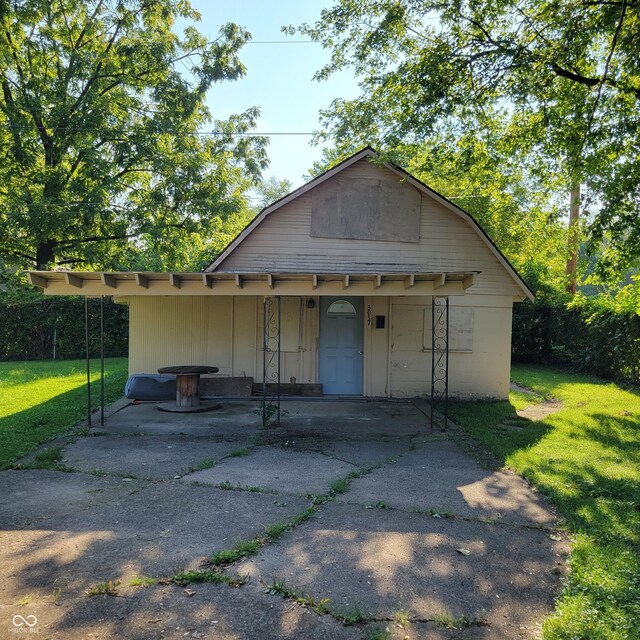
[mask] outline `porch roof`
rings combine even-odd
[[[46,295],[80,295],[90,297],[104,295],[128,296],[133,295],[239,295],[262,296],[279,295],[306,296],[329,295],[379,296],[423,296],[427,295],[454,296],[464,295],[467,289],[473,285],[478,272],[426,272],[363,274],[351,273],[238,273],[200,272],[88,272],[66,271],[27,271],[29,281],[32,285],[40,287]]]

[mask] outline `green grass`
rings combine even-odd
[[[515,410],[533,402],[525,393],[512,394],[509,402],[454,402],[451,406],[451,417],[501,459],[507,465],[528,479],[554,503],[573,535],[570,577],[554,613],[544,624],[544,640],[623,640],[640,639],[640,392],[585,376],[532,366],[513,366],[512,379],[540,396],[557,399],[563,403],[563,409],[541,421],[531,422],[522,430],[505,429],[499,425],[515,415]]]
[[[25,463],[15,466],[16,469],[46,469],[68,472],[72,472],[75,470],[61,463],[63,456],[61,447],[50,447],[41,451],[33,457],[33,459]]]
[[[83,360],[64,361],[0,362],[0,469],[9,467],[19,458],[34,450],[37,446],[55,437],[66,433],[86,416],[86,364]],[[105,361],[105,392],[107,401],[111,402],[122,395],[127,376],[127,358],[110,358]],[[100,402],[99,361],[92,359],[92,403],[95,409]]]

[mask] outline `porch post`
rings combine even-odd
[[[88,297],[85,296],[84,304],[85,326],[85,344],[86,366],[87,390],[87,417],[88,427],[92,426],[91,396],[90,377],[90,356],[89,333],[89,322],[88,301]]]
[[[101,426],[104,426],[105,420],[105,378],[104,374],[105,366],[104,337],[104,296],[100,296],[100,347],[101,369],[101,407],[100,422]]]
[[[432,357],[431,380],[431,411],[430,422],[433,429],[436,411],[443,415],[444,421],[442,428],[446,429],[448,421],[448,375],[449,353],[449,298],[432,296]]]
[[[262,420],[264,428],[271,425],[280,426],[281,413],[281,298],[277,296],[265,296],[263,306],[263,386],[262,409]],[[275,393],[269,392],[269,385],[275,386]]]

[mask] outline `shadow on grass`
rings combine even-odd
[[[86,384],[84,384],[25,410],[0,418],[0,469],[5,469],[43,443],[50,439],[64,434],[87,416],[87,401]],[[105,402],[112,402],[122,394],[126,380],[126,371],[105,371]],[[100,381],[91,381],[92,409],[98,408],[100,400]]]
[[[492,452],[504,464],[509,456],[518,451],[532,446],[541,440],[554,428],[543,421],[533,421],[520,418],[516,412],[516,408],[510,401],[449,401],[449,416],[466,431]],[[524,426],[518,428],[508,425],[509,421],[516,421]]]
[[[486,402],[453,402],[450,411],[452,418],[504,463],[515,460],[518,471],[552,499],[573,531],[587,531],[603,540],[619,539],[633,545],[640,545],[640,482],[632,473],[614,472],[615,467],[635,466],[640,463],[640,454],[634,434],[638,428],[637,422],[630,417],[601,414],[586,414],[585,419],[602,427],[597,429],[579,422],[565,421],[562,427],[555,426],[553,418],[540,421],[530,421],[523,429],[513,429],[503,424],[517,417],[515,406],[506,401]],[[532,450],[557,429],[555,444],[536,454]],[[595,460],[591,460],[586,452],[583,457],[578,453],[588,442]]]

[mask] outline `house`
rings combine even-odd
[[[130,372],[155,372],[159,367],[177,364],[209,364],[219,367],[219,375],[300,384],[322,384],[323,393],[372,397],[406,397],[430,395],[432,379],[445,376],[449,395],[461,397],[506,398],[509,391],[512,303],[533,297],[528,287],[472,217],[467,213],[396,166],[381,162],[374,150],[366,148],[263,210],[202,273],[165,273],[29,272],[30,281],[52,295],[111,295],[130,306]]]

